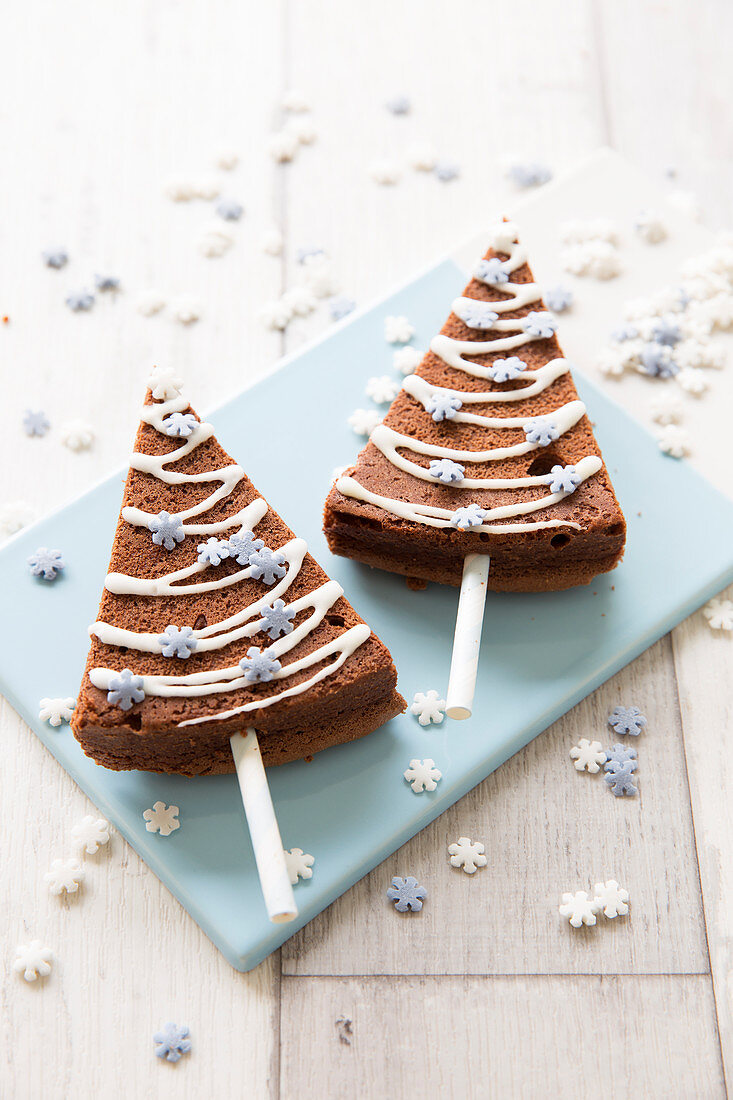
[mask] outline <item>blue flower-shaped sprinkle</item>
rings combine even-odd
[[[491,329],[499,318],[498,313],[492,309],[492,303],[468,298],[461,298],[455,305],[454,312],[470,329],[485,330]]]
[[[486,512],[477,503],[472,503],[467,506],[458,508],[453,514],[450,519],[451,525],[461,530],[466,530],[472,527],[479,526],[485,518]]]
[[[248,682],[269,682],[282,667],[280,661],[268,655],[267,650],[263,650],[253,646],[248,649],[246,656],[239,661],[239,666],[243,671],[245,678]]]
[[[647,719],[636,705],[627,707],[617,706],[608,718],[608,723],[618,735],[630,734],[637,737],[647,725]]]
[[[509,281],[509,273],[504,262],[495,257],[491,257],[493,258],[480,260],[476,266],[474,274],[477,279],[489,285],[498,286],[505,284]]]
[[[25,434],[30,437],[42,437],[46,434],[50,427],[50,423],[45,415],[42,411],[35,411],[28,409],[24,415],[22,423]]]
[[[319,246],[308,245],[308,246],[299,247],[296,251],[296,260],[298,264],[304,264],[309,260],[321,256],[326,256],[325,249]]]
[[[550,492],[554,494],[562,492],[571,493],[581,484],[582,478],[573,464],[565,467],[559,465],[555,465],[548,476],[549,482]]]
[[[525,422],[524,427],[525,436],[527,441],[542,446],[547,446],[549,443],[558,439],[560,435],[560,431],[555,423],[544,418],[538,417]]]
[[[161,422],[166,436],[188,438],[194,431],[198,423],[196,416],[192,413],[186,413],[174,412],[167,417]]]
[[[43,547],[39,547],[33,554],[28,557],[27,562],[33,575],[42,578],[47,581],[53,581],[59,572],[64,569],[65,563],[60,550]]]
[[[656,342],[651,342],[644,345],[640,354],[641,363],[643,372],[652,377],[658,377],[664,379],[672,377],[677,374],[679,369],[672,357],[670,346]]]
[[[636,765],[633,761],[629,761],[622,765],[618,765],[612,762],[612,770],[607,770],[604,779],[609,786],[613,794],[617,797],[626,795],[631,796],[638,794],[638,790],[633,781],[633,770]]]
[[[191,1042],[189,1038],[189,1028],[168,1021],[162,1029],[153,1035],[153,1040],[156,1046],[155,1055],[175,1063],[181,1058],[182,1055],[191,1051]]]
[[[397,94],[390,98],[385,105],[388,111],[396,116],[409,114],[411,107],[411,103],[408,97],[403,94]]]
[[[462,465],[446,458],[438,460],[431,460],[429,470],[431,476],[442,482],[447,483],[462,480],[465,471]]]
[[[270,548],[265,547],[251,554],[249,560],[250,574],[254,579],[259,580],[268,585],[273,584],[276,579],[280,579],[286,575],[285,557],[280,551],[274,552]]]
[[[60,269],[64,267],[69,259],[67,251],[61,247],[56,249],[47,250],[42,253],[42,258],[46,266],[55,269]]]
[[[420,911],[423,905],[423,901],[427,896],[427,890],[418,884],[418,880],[412,876],[404,878],[395,875],[392,880],[392,884],[386,891],[387,897],[394,905],[397,912]]]
[[[622,343],[632,339],[636,339],[639,335],[639,330],[635,325],[628,323],[622,323],[611,332],[611,339],[615,342]]]
[[[433,420],[437,422],[447,419],[453,419],[462,406],[462,400],[456,395],[444,391],[432,393],[427,400],[425,407],[427,412],[431,414]]]
[[[240,219],[243,212],[243,205],[234,198],[225,197],[221,197],[216,206],[216,212],[218,216],[224,220],[231,221],[236,221]]]
[[[97,274],[95,277],[95,286],[98,291],[103,292],[117,292],[120,288],[120,279],[114,276]]]
[[[573,302],[573,293],[568,287],[561,285],[557,285],[547,290],[544,296],[546,304],[549,309],[559,313],[563,312],[570,308]]]
[[[516,185],[525,188],[542,185],[552,179],[552,170],[545,164],[541,162],[524,162],[513,164],[508,170],[508,176]]]
[[[198,563],[217,566],[224,560],[230,556],[229,541],[211,536],[205,543],[198,544]]]
[[[516,356],[512,356],[505,359],[499,359],[495,360],[489,369],[488,374],[491,380],[498,383],[502,383],[513,380],[520,376],[527,368],[527,364]]]
[[[142,701],[146,697],[143,688],[143,677],[133,674],[131,670],[126,669],[112,677],[108,685],[107,702],[117,706],[124,711],[128,711],[134,704]]]
[[[296,613],[285,605],[283,599],[277,599],[271,606],[264,608],[262,615],[265,630],[271,639],[275,640],[282,635],[287,635],[294,629],[293,622]]]
[[[652,334],[656,342],[663,345],[671,347],[675,346],[681,339],[681,334],[679,325],[673,317],[663,317],[656,320],[652,328]]]
[[[95,300],[93,295],[85,290],[71,292],[67,295],[65,302],[69,309],[75,312],[90,310],[93,306]]]
[[[162,648],[162,654],[166,657],[175,657],[181,659],[187,659],[196,648],[199,642],[193,635],[193,629],[189,627],[178,628],[174,625],[168,625],[163,634],[158,637],[158,641]]]
[[[632,773],[638,765],[636,750],[632,748],[626,749],[622,744],[617,744],[611,749],[606,751],[607,761],[604,766],[604,771],[611,772],[630,764]]]
[[[264,547],[264,542],[260,539],[255,539],[253,531],[241,531],[229,537],[227,544],[229,556],[240,565],[245,566],[249,564],[249,560],[253,553],[260,550]]]
[[[356,304],[354,300],[343,296],[338,296],[330,298],[328,303],[330,316],[333,321],[339,321],[355,310]]]
[[[164,510],[148,521],[148,527],[152,534],[152,540],[154,544],[163,546],[167,550],[173,550],[176,544],[183,541],[185,534],[182,521],[178,515],[171,515]]]
[[[460,174],[460,168],[458,164],[454,162],[445,160],[438,160],[433,168],[433,174],[442,182],[450,182],[457,178]]]
[[[557,323],[554,317],[550,313],[541,311],[530,311],[522,321],[522,326],[525,333],[536,338],[549,338],[553,336],[557,328]]]

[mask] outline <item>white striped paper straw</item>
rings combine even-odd
[[[264,900],[270,920],[275,923],[289,922],[298,916],[282,843],[255,729],[250,727],[242,734],[236,733],[230,739],[239,785],[249,828]]]
[[[470,554],[465,557],[458,608],[446,705],[446,713],[450,719],[466,719],[471,717],[474,697],[490,561],[489,555]]]

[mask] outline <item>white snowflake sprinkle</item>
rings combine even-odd
[[[418,793],[435,790],[443,775],[437,768],[432,759],[427,758],[424,760],[412,759],[408,767],[403,774],[405,779],[410,785],[414,793]]]
[[[401,171],[399,166],[396,162],[385,159],[381,159],[371,163],[369,167],[369,173],[372,179],[377,183],[383,186],[392,186],[397,184],[401,178]]]
[[[701,211],[698,199],[693,192],[680,189],[675,189],[667,195],[667,200],[670,206],[676,211],[681,213],[695,221],[700,221],[701,215]]]
[[[145,291],[138,299],[136,306],[138,312],[145,317],[151,317],[162,311],[165,307],[166,303],[166,299],[164,295],[155,289]]]
[[[703,613],[711,628],[717,630],[729,631],[733,630],[733,600],[717,597],[710,600],[703,608]]]
[[[645,211],[640,212],[635,223],[635,229],[639,237],[647,244],[657,244],[664,240],[668,235],[667,225],[662,215],[655,211]]]
[[[439,697],[437,690],[431,689],[426,693],[418,692],[414,695],[413,702],[410,709],[412,714],[417,716],[420,725],[426,726],[432,723],[441,724],[445,716],[446,701]]]
[[[13,964],[13,970],[23,974],[24,979],[29,982],[34,981],[39,977],[47,977],[51,971],[51,964],[54,956],[51,949],[43,945],[42,940],[34,940],[29,944],[19,945],[16,949],[16,958]]]
[[[622,269],[620,254],[615,246],[603,240],[592,239],[582,244],[572,245],[564,250],[561,255],[561,262],[564,270],[576,275],[591,277],[601,280],[611,279],[619,275]]]
[[[179,809],[176,805],[167,806],[163,801],[156,801],[151,809],[146,809],[142,815],[146,823],[146,830],[150,832],[156,832],[163,836],[167,836],[180,827],[180,823],[178,819]]]
[[[293,315],[292,310],[284,299],[281,298],[268,301],[259,309],[259,316],[261,320],[267,328],[281,331],[285,329],[292,319]]]
[[[674,458],[681,458],[689,452],[689,436],[686,430],[674,424],[667,424],[657,433],[657,440],[660,450]]]
[[[684,390],[694,396],[700,396],[707,391],[709,387],[709,383],[701,370],[692,368],[685,368],[678,373],[675,377],[677,384]]]
[[[674,355],[675,361],[682,370],[691,369],[710,368],[719,369],[724,365],[725,357],[724,348],[706,338],[699,340],[690,338],[683,340],[676,346]]]
[[[278,227],[273,226],[266,230],[261,239],[261,245],[262,251],[271,256],[276,257],[280,256],[283,252],[284,242],[282,234]]]
[[[302,286],[296,286],[284,292],[282,296],[281,301],[286,308],[290,310],[292,316],[305,317],[312,313],[317,307],[317,302],[316,298],[309,288]]]
[[[150,374],[147,385],[156,401],[166,401],[179,396],[183,387],[183,381],[176,373],[174,367],[165,367],[155,366]]]
[[[357,409],[348,417],[347,422],[353,431],[357,434],[362,436],[369,437],[378,424],[381,423],[382,418],[377,410],[371,410]]]
[[[273,160],[279,163],[287,163],[293,160],[299,148],[299,142],[297,136],[285,129],[271,135],[267,144],[268,151]]]
[[[629,911],[629,893],[614,880],[610,880],[604,883],[595,883],[593,903],[597,912],[602,911],[607,918],[612,919],[620,915],[627,915]]]
[[[214,161],[217,168],[227,171],[230,171],[236,168],[239,162],[239,154],[231,147],[222,148],[215,156]]]
[[[189,201],[195,197],[195,191],[194,186],[191,180],[182,176],[171,176],[165,181],[163,189],[165,195],[174,202],[184,202]]]
[[[39,706],[40,708],[38,717],[40,721],[48,721],[50,725],[56,727],[60,726],[62,722],[69,722],[73,714],[75,708],[76,702],[73,697],[45,697],[40,700]]]
[[[33,521],[35,517],[35,511],[23,501],[15,501],[0,505],[0,536],[8,537],[14,534]]]
[[[606,762],[607,754],[603,751],[601,743],[597,741],[590,741],[586,738],[581,738],[577,746],[570,749],[570,756],[574,762],[574,766],[577,771],[585,770],[594,774],[600,770],[600,766]]]
[[[291,118],[286,125],[286,130],[290,135],[294,136],[300,145],[309,145],[314,143],[317,137],[317,131],[315,126],[309,118]]]
[[[465,873],[472,874],[479,868],[486,866],[487,860],[484,844],[480,842],[474,842],[469,838],[461,836],[457,842],[451,843],[448,847],[448,852],[450,856],[450,864],[455,868],[462,868]]]
[[[411,347],[400,347],[393,352],[393,365],[396,370],[406,376],[414,372],[421,362],[423,357],[424,353],[418,349]]]
[[[408,146],[406,154],[408,164],[415,170],[426,172],[431,172],[435,167],[438,157],[437,151],[431,143],[426,141],[418,141]]]
[[[192,183],[194,197],[204,200],[210,201],[218,197],[220,193],[221,187],[219,180],[213,176],[206,176],[195,179]]]
[[[206,258],[219,258],[227,252],[234,242],[233,233],[213,222],[202,227],[197,242],[198,249]]]
[[[86,815],[72,830],[71,834],[74,844],[88,854],[95,854],[101,846],[108,844],[110,837],[110,823],[104,818],[95,818],[91,815]]]
[[[401,315],[399,316],[386,316],[384,323],[384,334],[387,342],[393,344],[406,344],[411,340],[415,333],[415,329],[407,317]]]
[[[563,893],[561,901],[562,903],[559,908],[560,915],[568,918],[571,925],[575,928],[579,928],[584,924],[590,926],[596,925],[596,916],[599,906],[594,899],[589,899],[586,891],[581,891],[574,893]]]
[[[299,879],[309,879],[313,877],[313,872],[312,868],[315,861],[313,856],[304,852],[301,848],[294,847],[290,850],[284,850],[287,869],[291,885],[296,885]]]
[[[395,399],[400,390],[400,384],[389,376],[370,377],[365,389],[365,394],[378,404],[389,404]]]
[[[85,873],[78,859],[72,858],[66,860],[58,859],[53,860],[49,871],[44,874],[44,881],[48,884],[50,893],[54,895],[59,895],[64,892],[71,894],[76,893],[84,880]]]
[[[281,103],[283,110],[294,113],[304,113],[311,111],[311,105],[307,98],[301,90],[297,89],[291,89],[283,95]]]
[[[330,297],[339,292],[340,285],[334,274],[332,262],[325,254],[321,253],[304,258],[303,267],[305,284],[315,297],[320,298]]]
[[[61,440],[64,445],[71,450],[77,452],[90,449],[95,441],[95,433],[92,427],[88,424],[80,419],[76,419],[68,422],[61,427]]]
[[[198,301],[192,295],[182,295],[170,302],[172,312],[175,319],[180,323],[184,325],[192,325],[200,320],[202,313],[201,307]]]
[[[679,397],[674,394],[662,394],[651,403],[650,408],[652,419],[657,423],[664,426],[672,424],[676,424],[682,419],[683,413],[683,404]]]
[[[618,378],[625,372],[628,362],[628,357],[624,347],[621,345],[604,348],[598,355],[596,361],[596,366],[599,372],[607,377]]]

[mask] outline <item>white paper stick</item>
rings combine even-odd
[[[274,924],[292,921],[298,914],[289,877],[282,843],[256,733],[253,728],[248,728],[244,734],[235,733],[230,739],[239,784],[250,833],[262,890],[269,918]]]
[[[490,564],[490,555],[469,554],[465,557],[459,600],[447,697],[446,714],[453,719],[466,719],[471,717],[477,672],[485,603]]]

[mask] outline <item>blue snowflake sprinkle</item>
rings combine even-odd
[[[622,343],[639,337],[639,330],[635,325],[628,323],[622,323],[611,332],[611,339],[618,343]]]
[[[61,247],[57,249],[47,250],[42,253],[42,258],[46,266],[56,269],[60,269],[64,267],[69,259],[67,251]]]
[[[559,313],[563,312],[570,308],[573,302],[574,297],[573,293],[569,288],[562,285],[557,285],[545,291],[545,302],[549,309]]]
[[[691,300],[691,297],[688,291],[684,287],[680,287],[677,292],[679,305],[681,309],[685,309],[689,304]]]
[[[261,580],[268,585],[273,584],[275,580],[284,577],[286,573],[285,558],[281,551],[273,552],[270,548],[265,547],[251,554],[249,560],[250,574],[254,579]]]
[[[225,197],[221,197],[216,206],[216,212],[218,216],[224,220],[231,221],[236,221],[240,219],[243,212],[243,205],[234,198]]]
[[[640,356],[643,372],[652,377],[658,377],[664,379],[672,377],[678,373],[679,368],[673,360],[670,347],[660,343],[652,342],[644,345],[641,351]]]
[[[502,383],[513,380],[520,376],[527,368],[527,364],[515,355],[505,359],[496,359],[488,370],[489,377],[493,382]]]
[[[462,480],[464,475],[464,467],[460,464],[446,458],[438,460],[431,460],[429,470],[431,476],[442,482],[447,483]]]
[[[292,621],[295,617],[295,612],[286,606],[282,599],[277,599],[270,607],[266,607],[262,613],[264,628],[271,639],[275,640],[281,636],[289,634],[294,628]]]
[[[418,884],[418,880],[412,876],[404,878],[395,875],[392,880],[392,884],[386,891],[387,897],[394,905],[397,912],[420,911],[423,905],[423,901],[427,896],[427,890]]]
[[[326,256],[326,250],[319,246],[308,245],[310,246],[299,247],[296,251],[296,260],[298,264],[304,264],[309,260],[321,256]]]
[[[229,540],[221,539],[215,537],[211,537],[204,543],[198,544],[198,563],[217,566],[224,560],[230,556]]]
[[[196,416],[192,413],[185,413],[175,412],[166,417],[162,422],[162,426],[166,435],[170,437],[177,437],[188,438],[194,431],[198,423]]]
[[[101,292],[117,292],[120,288],[120,278],[108,275],[101,275],[97,274],[95,277],[95,288]]]
[[[559,465],[555,465],[548,476],[550,492],[554,494],[562,492],[571,493],[581,484],[582,478],[573,464],[565,467]]]
[[[525,333],[531,336],[539,338],[549,338],[553,336],[557,328],[557,323],[554,317],[550,313],[538,311],[530,311],[522,321],[522,326]]]
[[[240,565],[245,566],[249,564],[250,557],[257,551],[261,550],[264,546],[263,540],[255,538],[253,531],[241,531],[229,537],[227,544],[229,556]]]
[[[525,422],[524,426],[524,430],[527,442],[533,443],[542,446],[547,446],[549,443],[558,439],[560,435],[560,431],[554,422],[538,417]]]
[[[192,627],[185,627],[179,628],[174,625],[168,625],[163,634],[158,637],[158,642],[162,647],[162,654],[166,657],[175,657],[181,659],[187,659],[196,648],[199,642],[193,635]]]
[[[95,300],[93,295],[85,290],[72,292],[66,297],[65,302],[69,309],[75,312],[90,310],[93,306]]]
[[[656,342],[663,345],[671,347],[675,346],[681,339],[681,334],[679,326],[676,320],[671,317],[663,317],[657,319],[654,323],[652,329],[652,334]]]
[[[608,718],[608,723],[618,735],[630,734],[637,737],[647,725],[647,719],[636,705],[627,707],[617,706]]]
[[[483,259],[478,262],[474,272],[475,278],[489,285],[498,286],[505,284],[509,281],[509,273],[504,262],[495,257],[488,259]]]
[[[633,773],[638,765],[637,759],[637,751],[633,748],[626,749],[622,744],[616,744],[613,748],[606,751],[607,761],[604,766],[605,771],[610,772],[629,764]]]
[[[443,182],[450,182],[459,177],[460,173],[460,167],[454,162],[443,160],[438,160],[433,168],[433,172],[437,179]]]
[[[189,1038],[189,1028],[168,1021],[162,1029],[154,1034],[153,1039],[156,1046],[155,1055],[175,1063],[181,1058],[182,1055],[191,1051],[191,1042]]]
[[[518,186],[526,188],[543,184],[549,181],[552,177],[552,170],[545,164],[541,162],[524,162],[511,165],[508,171],[509,178]]]
[[[154,544],[161,545],[167,550],[173,550],[176,544],[182,542],[185,536],[182,519],[177,515],[171,515],[164,510],[148,521],[148,527],[152,534],[152,540]]]
[[[607,770],[604,779],[609,786],[612,792],[617,798],[625,795],[632,796],[637,794],[638,790],[633,781],[633,770],[636,765],[633,761],[629,761],[623,765],[612,764],[613,770]]]
[[[330,298],[328,303],[330,315],[333,321],[340,321],[356,309],[356,304],[354,300],[343,296]]]
[[[453,514],[450,519],[451,525],[461,530],[465,530],[480,525],[485,518],[486,512],[477,503],[472,503],[467,506],[458,508]]]
[[[492,303],[466,298],[461,298],[454,305],[454,313],[471,329],[484,330],[491,329],[499,318],[499,314],[492,309]]]
[[[61,551],[40,546],[33,554],[28,557],[27,562],[33,575],[42,578],[47,581],[53,581],[59,572],[63,570],[65,566]]]
[[[244,673],[245,679],[249,682],[268,682],[272,680],[275,673],[281,669],[281,663],[275,658],[269,656],[267,650],[263,650],[253,646],[248,649],[246,656],[239,661],[239,666]]]
[[[23,429],[26,435],[30,437],[42,437],[46,434],[50,427],[50,423],[45,415],[42,411],[35,411],[28,409],[25,413],[22,421]]]
[[[128,711],[134,704],[142,701],[146,697],[143,688],[143,677],[133,674],[131,670],[125,669],[118,674],[112,677],[108,684],[107,701],[112,704],[118,706],[124,711]]]
[[[411,109],[411,101],[405,94],[397,94],[389,99],[385,105],[387,110],[394,115],[399,116],[407,115]]]
[[[462,401],[457,395],[444,391],[438,391],[431,394],[427,400],[425,407],[426,411],[431,414],[433,420],[437,422],[447,419],[453,419],[462,406]]]

